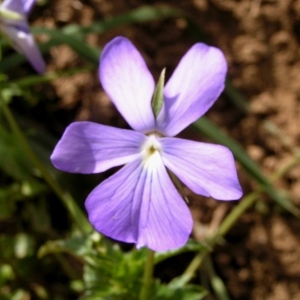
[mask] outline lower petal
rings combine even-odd
[[[224,146],[197,142],[176,138],[162,138],[161,142],[163,146],[163,160],[165,165],[169,169],[187,186],[195,193],[205,196],[210,196],[219,200],[232,200],[239,199],[242,195],[242,190],[238,180],[233,156],[230,150]]]
[[[149,190],[145,195],[141,208],[142,213],[141,216],[139,231],[139,238],[137,242],[137,247],[147,246],[149,248],[156,251],[165,251],[178,248],[185,244],[191,232],[193,224],[191,214],[186,204],[172,183],[164,165],[163,164],[161,156],[158,155],[146,166],[147,170],[147,178],[145,184],[145,190]]]
[[[173,185],[162,163],[161,157],[158,154],[152,159],[151,164],[144,164],[137,160],[127,165],[115,174],[96,187],[88,197],[86,202],[86,206],[89,216],[89,220],[97,230],[105,235],[117,240],[132,243],[136,243],[138,248],[144,246],[156,251],[165,251],[179,247],[185,244],[188,238],[192,228],[192,219],[189,210]]]
[[[114,239],[130,243],[135,243],[138,238],[138,227],[140,212],[141,199],[138,201],[134,201],[137,184],[139,182],[142,171],[139,161],[134,161],[124,167],[119,171],[96,187],[89,195],[85,203],[86,208],[89,216],[89,220],[95,228],[97,230],[103,234]]]

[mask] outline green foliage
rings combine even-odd
[[[175,279],[168,284],[163,285],[157,281],[154,289],[155,293],[151,296],[150,300],[171,300],[175,299],[188,300],[200,300],[205,298],[208,294],[208,292],[202,287],[198,285],[191,284],[181,285],[178,280]]]
[[[123,252],[118,245],[110,242],[95,232],[89,236],[80,236],[76,235],[64,240],[49,241],[40,248],[38,254],[39,258],[43,258],[48,255],[62,253],[74,256],[83,266],[83,275],[81,284],[84,288],[84,294],[79,298],[83,300],[102,299],[138,299],[140,288],[142,284],[141,280],[147,252],[145,248],[139,250],[133,249],[128,252]],[[175,279],[168,284],[164,284],[157,280],[153,283],[151,295],[151,299],[174,299],[175,295],[180,295],[181,299],[201,299],[208,293],[202,287],[195,285],[184,285]],[[180,249],[163,253],[157,253],[155,261],[158,263],[184,252],[193,252],[206,249],[204,246],[191,240],[185,246]]]
[[[20,146],[16,141],[15,136],[10,133],[4,130],[4,128],[0,128],[0,138],[2,142],[0,145],[0,156],[7,158],[4,160],[0,160],[0,167],[3,172],[7,174],[16,179],[23,179],[27,178],[29,174],[33,172],[32,167],[29,162],[25,154]]]
[[[152,101],[152,109],[155,117],[156,119],[163,106],[164,96],[163,97],[163,92],[165,81],[165,69],[163,69],[161,73],[157,84],[155,89]]]

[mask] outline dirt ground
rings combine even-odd
[[[105,19],[131,10],[145,4],[169,4],[182,10],[200,25],[208,38],[208,43],[223,49],[229,65],[228,73],[233,85],[246,96],[250,109],[246,114],[240,111],[223,95],[207,115],[212,120],[244,146],[248,153],[261,167],[266,175],[269,175],[285,163],[299,147],[300,141],[300,0],[189,0],[185,1],[101,0],[52,0],[44,7],[36,9],[31,17],[34,24],[49,27],[59,27],[74,22],[87,25],[96,20]],[[283,213],[265,197],[262,201],[243,216],[239,222],[227,236],[227,242],[214,253],[215,267],[227,286],[232,299],[279,300],[300,299],[300,221],[287,213]],[[87,40],[92,45],[100,47],[116,35],[124,35],[130,38],[143,54],[150,69],[157,78],[163,67],[167,67],[168,77],[172,72],[180,58],[195,41],[186,30],[186,24],[183,19],[177,18],[118,28],[101,35],[90,35]],[[71,119],[90,120],[121,127],[126,127],[125,122],[114,108],[101,89],[95,72],[87,72],[65,79],[56,80],[48,91],[61,99],[55,112],[65,112],[70,117],[54,128],[58,136]],[[191,195],[191,207],[195,221],[194,237],[201,240],[204,233],[200,230],[217,226],[221,218],[235,204],[227,204]],[[80,60],[73,51],[66,46],[59,46],[51,49],[47,59],[48,71],[67,69],[80,64]],[[300,208],[300,165],[291,171],[282,179],[276,182],[276,187],[289,193],[293,202]],[[246,193],[255,188],[255,183],[239,168],[241,182]],[[200,138],[187,131],[181,135],[194,139]]]

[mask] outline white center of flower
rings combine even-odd
[[[161,144],[159,140],[160,136],[154,133],[152,134],[150,134],[147,139],[142,146],[141,150],[144,164],[147,165],[158,155],[160,155],[162,148]]]

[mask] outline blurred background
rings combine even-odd
[[[28,143],[42,165],[63,190],[71,194],[85,215],[84,200],[93,187],[116,171],[114,169],[98,175],[79,175],[63,173],[52,168],[49,157],[54,147],[67,125],[74,121],[87,120],[123,128],[129,127],[102,90],[97,73],[99,54],[104,45],[117,35],[127,36],[141,52],[156,80],[165,66],[167,79],[185,52],[196,42],[203,42],[220,48],[225,54],[228,64],[228,78],[225,91],[206,115],[206,120],[183,131],[180,136],[188,139],[225,144],[234,151],[240,180],[246,196],[260,189],[250,208],[233,223],[223,240],[214,246],[211,256],[215,276],[222,281],[227,291],[224,298],[217,293],[202,271],[191,282],[212,291],[205,299],[253,299],[280,300],[300,299],[300,224],[299,220],[300,196],[300,46],[300,0],[189,0],[185,1],[101,0],[45,0],[37,3],[28,19],[47,64],[46,75],[37,75],[28,63],[9,46],[6,39],[1,38],[2,59],[0,63],[0,91]],[[46,180],[41,169],[34,164],[5,113],[1,112],[0,123],[0,299],[136,299],[123,295],[116,297],[84,295],[88,274],[83,246],[93,250],[97,249],[75,232],[76,225],[64,203]],[[240,202],[228,203],[197,196],[185,188],[195,223],[192,238],[202,245],[218,229],[224,218]],[[182,274],[194,257],[194,252],[187,251],[157,263],[154,274],[164,284]],[[129,253],[133,246],[121,245],[121,253]],[[167,299],[200,299],[174,295]],[[97,244],[100,238],[96,233],[90,240]],[[65,242],[70,236],[75,237],[70,245]],[[268,182],[275,173],[276,181]]]

